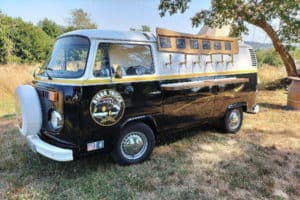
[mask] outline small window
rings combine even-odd
[[[219,41],[214,41],[214,49],[217,50],[221,50],[221,42]]]
[[[171,43],[170,38],[164,37],[160,37],[160,44],[161,48],[171,48]]]
[[[210,50],[211,49],[210,42],[209,40],[203,40],[202,43],[202,48],[205,50]]]
[[[146,45],[126,44],[111,44],[109,48],[110,67],[111,66],[120,66],[121,70],[122,70],[123,76],[144,75],[153,74],[154,72],[154,68],[152,56],[150,46]]]
[[[179,49],[185,49],[186,48],[185,39],[181,38],[177,38],[179,39],[176,39],[176,48]]]
[[[104,44],[99,44],[96,54],[96,56],[94,64],[93,75],[96,77],[109,77],[110,75],[110,68],[109,61],[108,50],[108,46]]]
[[[199,49],[199,47],[198,40],[190,40],[190,48],[193,49]]]
[[[225,45],[225,50],[226,50],[230,51],[231,49],[231,42],[226,42],[224,43]]]

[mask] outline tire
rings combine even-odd
[[[16,113],[19,129],[20,131],[24,136],[35,135],[40,131],[42,124],[42,114],[40,101],[37,93],[35,89],[35,88],[30,85],[22,85],[17,87],[15,91],[16,109]]]
[[[237,133],[240,129],[242,125],[243,121],[243,112],[241,108],[233,108],[235,109],[231,109],[226,112],[225,116],[222,121],[223,125],[223,131],[226,133]]]
[[[115,162],[121,165],[126,165],[139,163],[144,161],[149,158],[152,152],[155,145],[155,137],[151,128],[143,123],[134,123],[128,125],[122,129],[119,137],[112,153],[112,157]],[[135,140],[135,144],[128,144],[134,142]]]

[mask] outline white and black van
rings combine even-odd
[[[109,152],[115,161],[121,164],[129,164],[141,162],[149,157],[155,145],[156,135],[166,132],[173,132],[185,129],[212,121],[221,119],[224,131],[234,133],[240,130],[243,118],[243,112],[255,112],[258,108],[255,102],[257,87],[257,73],[255,52],[252,48],[244,44],[238,44],[238,40],[234,38],[219,37],[185,34],[157,28],[157,35],[143,32],[131,32],[96,30],[78,30],[64,34],[58,38],[54,46],[52,54],[46,64],[36,76],[32,85],[21,85],[16,88],[16,100],[17,116],[20,132],[27,138],[32,150],[56,161],[69,161],[94,152]]]

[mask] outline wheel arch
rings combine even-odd
[[[156,121],[152,116],[147,115],[143,116],[133,117],[126,120],[121,124],[120,129],[122,129],[126,126],[130,124],[138,122],[142,122],[149,126],[152,130],[155,136],[156,137],[158,133],[157,125]]]
[[[246,112],[247,110],[247,103],[245,102],[236,102],[238,103],[234,103],[227,106],[227,111],[233,109],[238,108],[242,108],[243,112]]]

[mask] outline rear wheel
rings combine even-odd
[[[138,163],[148,159],[155,145],[155,138],[152,129],[144,123],[136,123],[132,124],[128,124],[125,128],[121,130],[121,133],[113,152],[112,153],[113,158],[118,164],[125,165]]]
[[[242,125],[243,119],[243,112],[241,108],[234,108],[236,109],[231,109],[227,111],[223,120],[223,128],[226,133],[235,133],[239,131]]]

